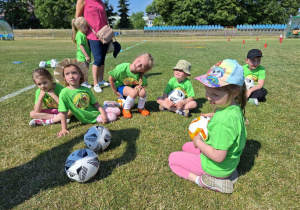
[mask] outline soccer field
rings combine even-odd
[[[154,56],[154,68],[145,74],[148,80],[146,108],[150,111],[150,117],[145,117],[137,112],[136,105],[133,111],[133,118],[127,120],[121,116],[117,121],[104,125],[111,132],[112,138],[110,145],[104,152],[97,153],[100,161],[100,169],[93,179],[83,184],[71,181],[63,170],[65,162],[70,153],[85,146],[83,136],[92,125],[84,125],[73,118],[68,127],[70,134],[61,138],[56,137],[56,133],[62,129],[60,124],[33,128],[28,125],[30,118],[29,113],[33,109],[36,87],[9,98],[4,97],[34,84],[31,77],[32,71],[38,67],[39,62],[54,59],[75,58],[76,46],[69,40],[28,40],[0,41],[0,99],[0,128],[1,133],[0,150],[0,209],[176,209],[299,209],[299,148],[300,137],[299,133],[300,103],[299,91],[300,39],[284,39],[282,45],[277,38],[261,38],[257,41],[256,37],[224,38],[195,37],[181,38],[118,38],[123,50],[115,59],[110,53],[107,57],[104,78],[108,80],[108,72],[120,63],[131,62],[141,53],[148,52]],[[254,48],[262,50],[263,56],[261,64],[266,70],[266,80],[265,87],[268,91],[267,100],[258,106],[247,104],[246,115],[250,123],[247,127],[247,142],[238,167],[239,179],[235,185],[233,194],[224,194],[202,188],[175,175],[168,166],[168,157],[171,152],[180,150],[185,142],[190,141],[188,127],[191,121],[202,113],[213,111],[205,98],[204,86],[192,79],[207,72],[212,65],[226,58],[235,59],[243,66],[248,51]],[[191,118],[186,118],[170,112],[159,112],[156,97],[161,96],[168,81],[173,75],[173,68],[180,59],[188,60],[192,64],[191,79],[195,91],[198,107],[191,112]],[[93,92],[101,105],[106,100],[117,100],[110,87],[105,87],[100,94]],[[91,67],[88,80],[92,81]],[[12,64],[13,61],[21,61],[21,64]],[[52,74],[54,69],[47,68]]]

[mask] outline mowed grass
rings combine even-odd
[[[9,99],[0,102],[1,117],[0,122],[1,135],[0,172],[0,209],[174,209],[299,209],[299,106],[300,102],[299,91],[299,65],[300,39],[283,40],[282,45],[277,38],[260,38],[258,42],[255,37],[231,38],[230,42],[225,38],[213,38],[205,37],[144,39],[142,38],[118,39],[123,49],[115,60],[110,53],[106,60],[105,80],[108,76],[107,72],[122,62],[132,62],[137,55],[144,52],[149,52],[153,55],[155,62],[153,69],[146,74],[149,83],[147,89],[148,96],[146,106],[151,112],[150,117],[142,117],[134,107],[132,120],[121,117],[117,121],[105,125],[112,133],[112,140],[107,150],[98,153],[100,168],[96,176],[89,182],[82,184],[69,180],[65,173],[64,164],[69,154],[77,149],[84,148],[83,135],[92,124],[84,125],[73,119],[69,125],[70,135],[58,139],[55,134],[61,130],[61,124],[31,128],[28,124],[30,120],[29,114],[34,104],[35,88]],[[267,100],[259,106],[247,105],[246,115],[249,120],[247,142],[238,169],[240,177],[234,188],[234,193],[229,195],[216,192],[202,188],[175,175],[168,166],[168,157],[171,152],[180,150],[185,142],[190,141],[187,130],[190,122],[201,113],[211,112],[211,106],[206,102],[204,87],[192,78],[206,73],[212,65],[226,58],[236,59],[243,66],[248,51],[254,48],[261,49],[263,53],[262,64],[266,69],[267,78],[265,87],[268,91]],[[42,60],[74,58],[76,47],[70,40],[18,40],[0,42],[0,98],[33,84],[31,74]],[[196,95],[197,109],[193,110],[189,119],[170,112],[159,112],[156,98],[162,94],[167,82],[173,75],[172,69],[179,59],[185,59],[192,63],[192,74],[191,79]],[[95,94],[100,104],[107,100],[117,100],[110,88],[103,88],[103,93]],[[23,64],[12,64],[13,61],[21,61]],[[91,71],[89,78],[92,82]]]

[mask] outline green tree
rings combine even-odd
[[[285,23],[289,20],[290,16],[297,15],[300,7],[300,0],[295,0],[278,1],[272,0],[229,0],[156,0],[156,8],[158,12],[162,17],[165,23],[171,25],[183,25],[206,24],[219,24],[224,26],[228,26],[240,24],[263,24],[261,23],[270,24]]]
[[[148,15],[153,14],[151,15],[158,14],[156,7],[156,0],[153,0],[151,4],[146,6],[146,9],[145,10],[147,14]]]
[[[42,26],[46,28],[70,28],[71,26],[71,21],[74,17],[75,16],[76,4],[77,0],[58,0],[54,1],[46,0],[35,0],[34,3],[35,8],[34,12],[39,19]]]
[[[153,21],[153,26],[162,26],[166,24],[164,22],[162,16],[158,16],[154,18]]]
[[[112,24],[116,19],[112,16],[116,16],[117,14],[118,13],[114,12],[114,9],[112,5],[110,3],[109,5],[109,0],[105,0],[104,2],[106,9],[106,13],[109,24],[109,25],[113,25]]]
[[[29,19],[33,17],[34,17],[33,8],[33,0],[1,0],[0,3],[0,14],[4,13],[5,20],[16,28],[28,28],[30,27],[30,23]]]
[[[132,25],[129,18],[128,11],[129,11],[128,7],[130,4],[129,5],[128,0],[119,0],[118,3],[119,4],[118,6],[119,10],[118,10],[120,18],[120,19],[116,25],[117,28],[132,28]]]
[[[143,19],[144,13],[143,11],[139,11],[141,12],[133,13],[132,14],[130,18],[131,21],[133,25],[134,29],[143,29],[146,24],[145,20]]]

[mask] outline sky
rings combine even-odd
[[[129,11],[128,15],[131,16],[132,12],[136,13],[137,12],[143,11],[145,15],[145,11],[146,7],[147,6],[151,4],[153,0],[130,0],[128,1],[129,7]],[[118,5],[119,0],[109,0],[109,5],[110,3],[113,7],[115,12],[119,9],[118,7],[119,3]]]

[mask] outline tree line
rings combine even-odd
[[[286,0],[282,1],[268,0],[258,0],[254,1],[248,0],[153,0],[152,3],[145,8],[146,13],[160,15],[154,19],[153,25],[211,25],[234,26],[241,24],[280,24],[287,23],[291,16],[297,15],[300,7],[300,0]],[[45,0],[0,0],[0,14],[5,13],[5,20],[16,28],[70,28],[70,22],[75,16],[76,4],[77,0],[57,0],[53,1]],[[120,18],[114,26],[116,28],[143,28],[147,23],[143,20],[144,12],[142,11],[133,14],[129,17],[129,0],[119,0],[117,13],[108,0],[104,0],[108,20],[111,25],[116,21],[113,16],[119,16]]]

